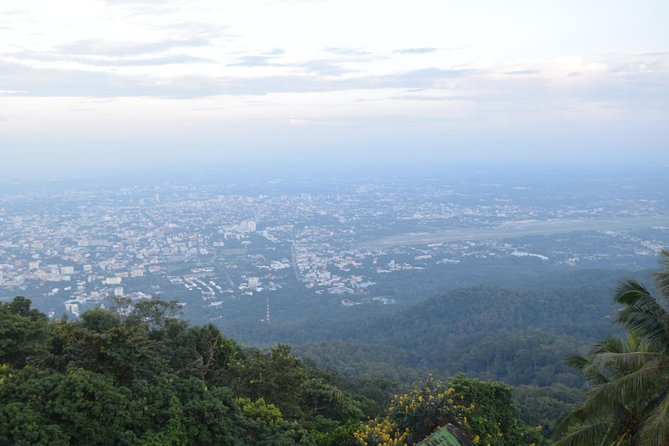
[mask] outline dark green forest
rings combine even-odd
[[[444,383],[432,377],[415,384],[407,394],[400,394],[398,385],[382,379],[353,381],[314,367],[294,357],[287,345],[277,345],[268,350],[244,348],[224,335],[213,325],[192,326],[176,317],[180,304],[156,299],[133,304],[118,298],[110,310],[99,308],[83,313],[79,320],[53,322],[31,306],[29,299],[18,297],[0,307],[0,445],[44,445],[342,445],[381,444],[401,430],[397,441],[418,441],[446,422],[457,423],[459,432],[467,438],[494,437],[494,445],[513,445],[520,441],[540,441],[540,433],[521,422],[520,412],[512,402],[510,386],[458,376]],[[414,401],[397,413],[398,402],[429,392],[439,399]]]

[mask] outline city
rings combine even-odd
[[[594,198],[566,202],[564,185],[555,196],[546,185],[509,179],[473,185],[471,178],[445,180],[436,177],[417,182],[402,178],[391,181],[338,180],[315,187],[310,182],[287,184],[274,180],[255,184],[252,195],[239,193],[235,184],[170,184],[96,188],[68,188],[47,197],[39,193],[12,193],[0,195],[0,297],[8,298],[18,295],[30,296],[53,317],[69,314],[74,316],[117,295],[140,299],[155,296],[182,301],[203,320],[218,320],[227,307],[242,299],[266,302],[286,287],[286,293],[327,297],[345,307],[367,304],[396,304],[407,297],[383,285],[408,273],[432,275],[467,262],[473,269],[477,260],[494,259],[502,266],[517,261],[567,268],[642,268],[652,266],[657,251],[669,243],[668,204],[663,196],[638,196],[630,185],[627,199],[612,191],[607,179],[601,179]]]

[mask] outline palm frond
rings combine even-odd
[[[645,446],[661,446],[669,444],[669,392],[665,392],[665,394],[661,401],[646,420],[642,427],[639,435],[641,444]]]
[[[609,430],[611,424],[611,420],[603,420],[601,421],[580,426],[575,430],[556,442],[553,446],[590,446],[600,444],[607,444],[603,441],[610,439]]]
[[[660,259],[661,271],[655,273],[654,276],[656,283],[658,291],[665,299],[669,304],[669,250],[665,248],[660,251]]]
[[[635,305],[640,299],[649,298],[655,301],[646,287],[638,281],[631,279],[623,281],[619,284],[616,290],[615,301],[622,305]]]
[[[583,423],[587,417],[584,411],[579,407],[568,412],[564,415],[556,422],[554,426],[556,431],[561,432],[566,432],[570,426],[577,424]]]
[[[565,364],[570,367],[575,368],[581,371],[585,368],[590,364],[590,359],[585,357],[581,355],[569,355],[564,361]]]
[[[608,408],[609,411],[614,405],[624,406],[632,401],[636,401],[639,398],[647,395],[651,389],[655,389],[654,384],[661,380],[666,378],[667,372],[667,361],[652,361],[638,370],[626,374],[614,380],[594,388],[589,392],[583,405],[583,409],[586,414],[597,414]]]
[[[628,280],[620,285],[615,299],[623,305],[616,317],[616,322],[622,325],[629,331],[637,333],[642,343],[648,343],[662,350],[667,350],[669,343],[669,314],[648,291],[643,285],[633,280]]]
[[[593,363],[592,358],[588,359],[582,358],[586,360],[586,364],[583,364],[580,370],[583,376],[592,384],[599,385],[607,383],[611,380],[610,375],[606,369],[601,367],[597,364]],[[568,362],[567,365],[571,365]]]
[[[606,435],[603,437],[601,442],[598,446],[627,446],[630,444],[629,440],[630,434],[627,432],[620,433],[616,435],[618,426],[614,423],[612,423],[609,428]]]
[[[592,361],[593,367],[606,368],[616,372],[618,376],[636,370],[651,361],[665,359],[664,353],[657,352],[631,351],[633,352],[611,353],[604,352],[593,357]]]
[[[610,336],[598,343],[590,350],[590,354],[593,355],[606,352],[608,353],[611,352],[622,352],[626,351],[626,343],[622,339],[617,337]]]
[[[629,307],[621,310],[618,314],[617,321],[626,327],[629,332],[637,333],[641,339],[641,343],[646,345],[648,350],[667,351],[669,347],[669,321],[666,321],[667,315],[660,312]]]

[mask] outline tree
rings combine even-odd
[[[131,392],[126,388],[116,386],[112,379],[106,376],[81,369],[72,368],[65,373],[35,369],[29,366],[15,373],[0,386],[0,444],[63,444],[98,445],[131,444],[136,438],[133,429],[142,412],[137,406],[133,409]]]
[[[54,358],[48,358],[48,363],[55,364],[62,370],[73,366],[115,377],[119,383],[126,384],[137,378],[147,379],[165,370],[165,361],[160,356],[155,342],[150,339],[146,330],[141,325],[127,324],[117,325],[113,323],[114,316],[104,310],[96,309],[90,317],[84,312],[81,323],[69,323],[62,326],[54,326],[53,335],[58,338],[58,350]]]
[[[15,298],[9,303],[0,303],[0,364],[4,363],[20,368],[46,350],[48,341],[48,320],[45,315],[35,309],[31,309],[31,300],[20,296]]]
[[[377,418],[364,425],[354,434],[359,443],[365,446],[375,446],[390,445],[395,446],[414,445],[422,441],[440,427],[447,426],[450,432],[474,444],[497,446],[537,445],[545,442],[537,430],[527,426],[519,419],[519,412],[512,400],[511,387],[500,383],[482,381],[459,375],[450,379],[445,383],[430,376],[425,380],[414,385],[410,391],[394,398],[383,417]]]
[[[639,370],[641,364],[637,361],[626,363],[620,361],[602,360],[616,355],[632,355],[644,352],[638,336],[630,334],[627,339],[623,339],[611,337],[594,346],[586,356],[574,355],[567,359],[567,364],[579,370],[594,386],[584,404],[569,412],[558,424],[558,429],[564,430],[571,427],[566,436],[556,444],[567,446],[589,445],[593,444],[631,446],[638,444],[638,434],[644,419],[647,401],[651,392],[647,391],[630,397],[617,393],[607,393],[607,389],[615,389],[618,381]]]
[[[230,446],[323,446],[346,445],[345,437],[353,441],[353,425],[363,416],[358,399],[338,388],[331,375],[309,368],[291,354],[290,347],[280,344],[269,351],[243,348],[231,339],[225,338],[214,325],[194,326],[173,317],[180,305],[155,299],[132,304],[126,299],[116,300],[121,311],[98,308],[86,312],[76,321],[49,322],[45,315],[31,308],[30,300],[17,297],[12,303],[0,304],[0,444],[33,445],[164,445],[181,446],[189,444]]]
[[[560,424],[564,430],[570,429],[565,437],[558,442],[555,446],[573,446],[597,444],[629,446],[646,445],[659,446],[669,444],[669,311],[669,251],[665,249],[660,252],[661,270],[654,275],[659,297],[655,297],[645,286],[634,280],[625,281],[618,288],[615,299],[621,306],[615,321],[627,330],[627,340],[608,339],[596,346],[587,357],[571,357],[569,363],[578,368],[593,385],[582,406],[566,415]]]
[[[152,299],[139,301],[134,304],[131,312],[128,318],[129,321],[134,321],[144,323],[153,329],[162,329],[167,321],[174,318],[180,311],[183,305],[176,301],[164,301],[157,297],[153,297]]]

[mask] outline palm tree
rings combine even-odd
[[[643,352],[638,336],[630,335],[626,339],[610,337],[594,346],[587,356],[573,356],[567,359],[567,364],[580,370],[593,386],[585,403],[562,418],[558,424],[558,430],[564,430],[571,427],[566,436],[556,443],[560,446],[617,445],[633,446],[637,444],[638,432],[644,418],[645,408],[645,398],[640,393],[629,399],[619,398],[619,394],[603,396],[600,392],[623,377],[638,370],[639,364],[630,363],[622,364],[617,361],[602,360],[613,355],[633,354]]]
[[[567,435],[557,442],[555,446],[581,446],[590,445],[613,446],[669,446],[669,310],[669,249],[660,252],[661,271],[655,273],[656,288],[661,298],[654,297],[649,290],[637,281],[629,280],[622,283],[616,292],[616,301],[622,305],[615,320],[627,330],[627,340],[611,338],[595,346],[587,357],[573,357],[568,360],[569,364],[578,368],[593,385],[582,406],[567,414],[558,425],[563,429],[571,428]]]

